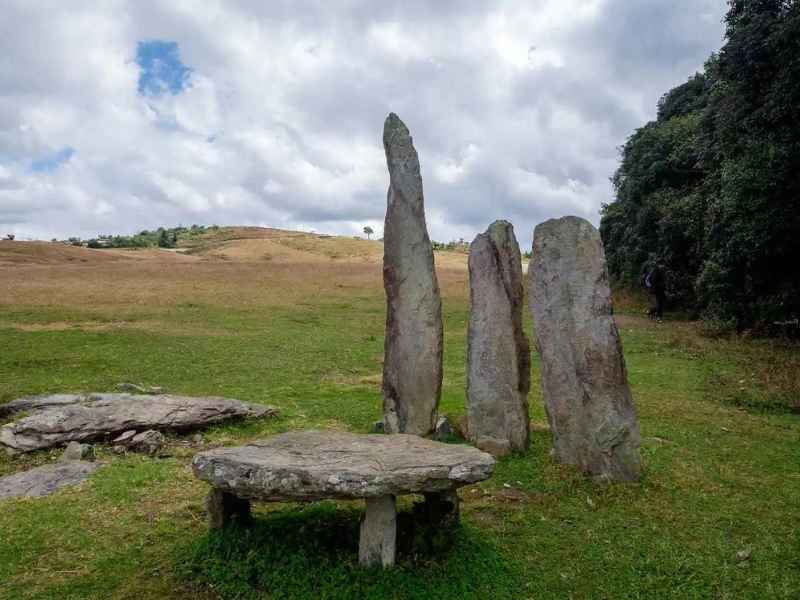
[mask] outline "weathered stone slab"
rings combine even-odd
[[[282,434],[244,446],[215,449],[195,455],[192,465],[195,475],[215,487],[235,494],[240,497],[270,501],[371,498],[383,496],[446,491],[486,479],[493,473],[495,461],[490,455],[469,446],[436,442],[412,435],[377,435],[311,431]]]
[[[434,431],[441,392],[443,332],[440,294],[435,270],[433,253],[425,221],[423,189],[418,156],[408,129],[393,112],[387,117],[384,127],[383,139],[390,179],[385,220],[383,277],[387,301],[387,311],[383,376],[384,420],[387,433],[408,433],[425,436]]]
[[[102,465],[98,463],[73,460],[69,460],[32,469],[0,478],[0,499],[18,497],[39,497],[48,495],[64,487],[77,484],[85,480]]]
[[[482,234],[478,235],[471,245],[469,256],[470,294],[467,359],[467,387],[466,396],[469,439],[481,449],[497,456],[526,450],[529,443],[528,395],[530,384],[530,346],[523,331],[522,312],[524,294],[522,280],[521,255],[512,225],[505,221],[496,221]]]
[[[81,398],[85,398],[88,396],[73,394],[53,394],[49,395],[24,397],[0,405],[0,417],[4,418],[22,412],[32,412],[50,408],[54,408],[77,403]]]
[[[23,411],[28,415],[0,427],[0,445],[12,452],[23,452],[63,445],[71,441],[83,442],[110,438],[128,430],[187,431],[234,419],[266,417],[277,415],[277,410],[271,407],[245,403],[235,400],[217,397],[192,397],[169,395],[96,394],[63,395],[21,398],[5,405],[3,413],[8,414]]]
[[[538,351],[541,357],[542,386],[555,454],[560,462],[574,465],[595,478],[610,481],[637,481],[641,473],[639,428],[628,383],[621,342],[612,314],[612,303],[604,253],[599,233],[588,221],[573,216],[541,223],[535,228],[532,257],[529,269],[529,294]]]

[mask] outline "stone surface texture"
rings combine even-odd
[[[537,348],[541,358],[542,387],[556,458],[562,463],[575,465],[585,473],[600,481],[635,481],[641,476],[640,435],[634,405],[628,385],[622,346],[612,312],[612,302],[604,253],[599,233],[588,221],[575,217],[566,217],[545,222],[536,227],[529,273],[529,291]]]
[[[450,420],[447,416],[441,416],[437,418],[435,429],[431,439],[438,441],[446,441],[453,437],[455,433]]]
[[[530,386],[530,348],[528,340],[523,331],[523,280],[520,250],[511,224],[505,221],[496,221],[482,234],[478,235],[471,245],[469,255],[470,307],[468,331],[466,403],[469,439],[480,448],[496,456],[525,451],[529,443],[528,395]]]
[[[435,427],[442,382],[443,332],[440,295],[434,264],[434,259],[425,219],[423,190],[419,160],[408,129],[393,112],[387,117],[384,127],[383,139],[390,179],[385,220],[383,276],[387,302],[387,308],[383,378],[384,420],[387,433],[407,433],[425,436],[431,434]]]
[[[388,495],[375,498],[367,498],[365,514],[360,526],[359,555],[359,564],[366,566],[378,566],[389,567],[395,564],[397,525],[397,517],[395,497]]]
[[[61,460],[69,461],[82,460],[93,461],[95,457],[94,447],[89,444],[82,444],[75,441],[68,443],[62,455]]]
[[[144,453],[150,456],[154,456],[163,448],[166,443],[166,437],[161,432],[154,430],[147,430],[133,436],[130,441],[130,448],[136,451]]]
[[[89,476],[101,466],[99,463],[73,460],[69,460],[43,466],[0,478],[0,499],[19,497],[39,497],[48,495],[64,487],[77,484],[89,478]]]
[[[23,398],[3,405],[1,414],[8,415],[23,411],[28,414],[0,428],[0,445],[10,452],[24,452],[63,445],[71,441],[83,442],[110,438],[128,430],[154,429],[168,431],[187,431],[234,419],[275,416],[278,412],[272,407],[245,403],[235,400],[217,397],[192,397],[169,395],[94,394],[71,395],[58,395]]]
[[[118,436],[113,439],[112,443],[114,444],[125,445],[130,444],[132,440],[137,434],[136,430],[127,430]]]
[[[392,495],[447,491],[491,477],[495,462],[491,456],[477,449],[463,445],[445,444],[406,434],[372,435],[330,431],[320,432],[309,431],[282,434],[244,446],[217,449],[197,454],[193,461],[193,469],[196,476],[217,488],[233,493],[239,497],[269,501],[371,498]]]

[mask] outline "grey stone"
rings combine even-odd
[[[390,495],[373,498],[367,498],[365,515],[361,523],[359,549],[359,564],[366,566],[377,566],[390,567],[395,564],[397,520],[395,496]]]
[[[248,500],[239,498],[231,494],[216,488],[212,488],[207,495],[205,504],[208,517],[209,528],[214,529],[223,528],[235,519],[241,522],[249,521],[251,516],[251,506]]]
[[[540,223],[535,229],[532,256],[529,269],[529,291],[537,348],[541,358],[542,386],[555,457],[562,463],[574,465],[593,478],[608,481],[635,481],[641,476],[640,434],[627,377],[621,342],[612,313],[612,304],[604,253],[599,233],[588,221],[573,216]]]
[[[494,221],[484,234],[478,235],[471,245],[469,255],[470,307],[468,333],[466,407],[467,411],[469,439],[481,449],[498,456],[514,452],[523,452],[528,448],[529,438],[528,394],[530,386],[530,345],[523,331],[522,311],[524,298],[520,250],[511,224],[505,221]]]
[[[4,418],[18,413],[37,411],[49,408],[57,408],[62,406],[74,404],[80,396],[75,394],[51,394],[51,395],[23,397],[0,405],[0,417]]]
[[[112,452],[113,452],[118,455],[124,455],[127,451],[127,447],[123,445],[119,444],[118,445],[114,445],[112,448]]]
[[[192,397],[169,395],[93,394],[78,395],[61,395],[24,398],[10,402],[4,407],[7,415],[21,410],[30,414],[0,427],[0,445],[12,452],[24,452],[66,444],[70,441],[82,442],[106,439],[132,429],[155,429],[165,431],[188,431],[234,419],[276,416],[277,410],[268,406],[248,404],[235,400],[216,397]]]
[[[282,434],[240,447],[220,448],[196,454],[192,463],[195,475],[213,486],[241,497],[268,501],[371,498],[383,496],[446,491],[491,477],[495,462],[490,455],[469,446],[440,443],[416,436],[403,434],[377,435],[308,431]]]
[[[468,419],[466,415],[460,415],[452,425],[454,430],[455,434],[459,437],[466,440],[469,439]]]
[[[77,484],[85,480],[102,465],[98,463],[71,460],[47,465],[0,478],[0,499],[18,497],[39,497],[48,495],[64,487]]]
[[[134,451],[145,453],[150,456],[154,456],[162,449],[166,442],[166,438],[161,432],[153,430],[148,430],[137,434],[131,439],[129,445]]]
[[[131,440],[137,435],[137,430],[129,430],[124,432],[117,437],[113,439],[112,443],[116,444],[125,445],[130,444]]]
[[[379,420],[374,422],[370,429],[370,433],[376,434],[381,433],[385,433],[385,425],[383,420]]]
[[[433,439],[439,441],[444,441],[452,438],[455,434],[454,430],[448,417],[446,416],[441,416],[437,418]]]
[[[384,125],[383,140],[390,177],[384,232],[384,251],[383,274],[387,305],[383,376],[384,420],[387,433],[408,433],[425,436],[434,431],[441,392],[443,333],[440,296],[432,248],[425,220],[423,189],[418,156],[408,129],[395,114],[391,112]]]
[[[62,455],[61,459],[65,461],[70,461],[83,460],[92,461],[95,459],[94,446],[87,444],[82,444],[73,441],[67,445]]]

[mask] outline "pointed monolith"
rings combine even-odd
[[[496,220],[484,233],[477,236],[470,247],[469,260],[470,306],[467,357],[467,411],[469,439],[479,448],[496,456],[526,451],[529,441],[528,393],[530,385],[530,349],[522,324],[523,294],[521,256],[511,223]]]
[[[383,273],[387,302],[387,310],[383,375],[384,419],[386,432],[428,435],[435,429],[442,380],[442,356],[443,334],[440,297],[432,249],[426,226],[422,182],[418,157],[408,130],[396,114],[391,113],[385,121],[383,139],[390,178],[384,232],[384,256]]]
[[[529,292],[537,349],[541,358],[542,389],[556,457],[562,463],[575,465],[593,478],[606,481],[635,481],[641,476],[640,441],[639,428],[628,383],[621,342],[612,313],[612,303],[605,258],[599,233],[588,221],[575,217],[565,217],[540,224],[535,229],[529,273]]]

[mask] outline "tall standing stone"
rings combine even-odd
[[[529,293],[537,346],[541,359],[542,388],[556,457],[562,463],[575,465],[587,474],[599,480],[614,481],[638,480],[641,473],[639,428],[628,383],[621,342],[612,313],[612,303],[605,258],[599,233],[588,221],[575,217],[566,217],[547,221],[537,226],[534,233],[533,250],[529,270]]]
[[[495,221],[484,233],[477,236],[469,248],[470,306],[467,357],[467,411],[469,439],[481,449],[496,456],[527,450],[529,441],[528,395],[530,384],[530,349],[522,324],[523,288],[520,250],[511,224],[505,221]]]
[[[384,416],[386,433],[430,434],[435,427],[442,380],[442,358],[443,332],[440,297],[432,249],[425,221],[423,192],[419,161],[408,129],[398,116],[391,112],[385,121],[383,139],[390,179],[384,233],[384,252],[383,275],[387,301],[387,311],[383,376]]]

